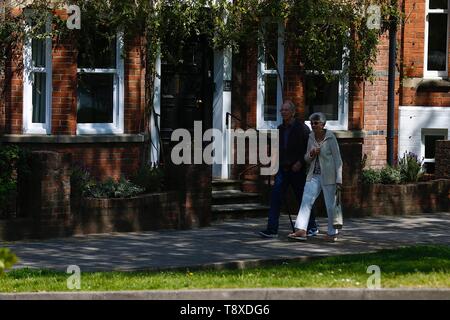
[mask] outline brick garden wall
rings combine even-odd
[[[367,185],[363,187],[361,202],[362,205],[360,214],[365,216],[388,215],[403,215],[436,212],[446,212],[449,210],[450,190],[450,179],[441,179],[427,182],[423,182],[415,184],[397,185]]]
[[[71,161],[70,156],[55,152],[47,151],[33,151],[29,158],[31,175],[25,181],[23,177],[19,177],[19,216],[33,218],[39,220],[50,220],[65,219],[69,217],[71,213],[70,208],[70,196],[71,192],[70,183],[70,169]]]
[[[0,220],[0,239],[10,241],[26,239],[40,239],[56,237],[65,237],[84,234],[119,232],[135,232],[162,229],[177,229],[181,218],[185,218],[180,213],[180,205],[176,191],[164,193],[143,195],[128,199],[83,199],[81,207],[72,208],[70,216],[49,219],[48,217],[37,218],[33,217],[5,220]]]
[[[32,175],[25,180],[19,177],[19,189],[20,199],[18,215],[7,219],[0,219],[0,240],[17,240],[31,238],[42,238],[72,236],[71,235],[107,232],[132,232],[161,229],[184,229],[209,226],[211,219],[211,182],[212,168],[208,165],[189,165],[173,166],[166,168],[166,187],[172,191],[156,194],[142,195],[127,199],[96,199],[71,197],[70,175],[71,157],[64,153],[59,153],[51,151],[33,151],[31,159],[31,165]]]

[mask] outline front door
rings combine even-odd
[[[173,130],[180,128],[191,130],[194,128],[194,121],[202,121],[204,131],[211,128],[212,124],[213,70],[213,52],[206,38],[201,36],[191,39],[182,49],[181,54],[175,55],[169,55],[161,61],[161,129],[162,139],[168,141]]]

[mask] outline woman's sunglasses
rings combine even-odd
[[[318,125],[322,123],[323,122],[317,121],[311,121],[311,125]]]

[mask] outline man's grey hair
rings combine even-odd
[[[296,108],[294,103],[290,100],[285,100],[287,101],[284,101],[283,105],[286,104],[288,105],[291,111],[296,111]]]
[[[309,118],[310,121],[319,121],[325,125],[326,123],[326,115],[321,112],[315,112],[317,113],[313,113]]]

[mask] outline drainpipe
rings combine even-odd
[[[394,163],[394,141],[395,129],[394,125],[395,121],[395,88],[396,54],[396,45],[397,22],[396,17],[391,17],[390,25],[389,30],[389,60],[388,83],[388,100],[387,131],[387,158],[388,164],[392,166]],[[397,1],[393,0],[391,6],[396,7],[397,5]]]

